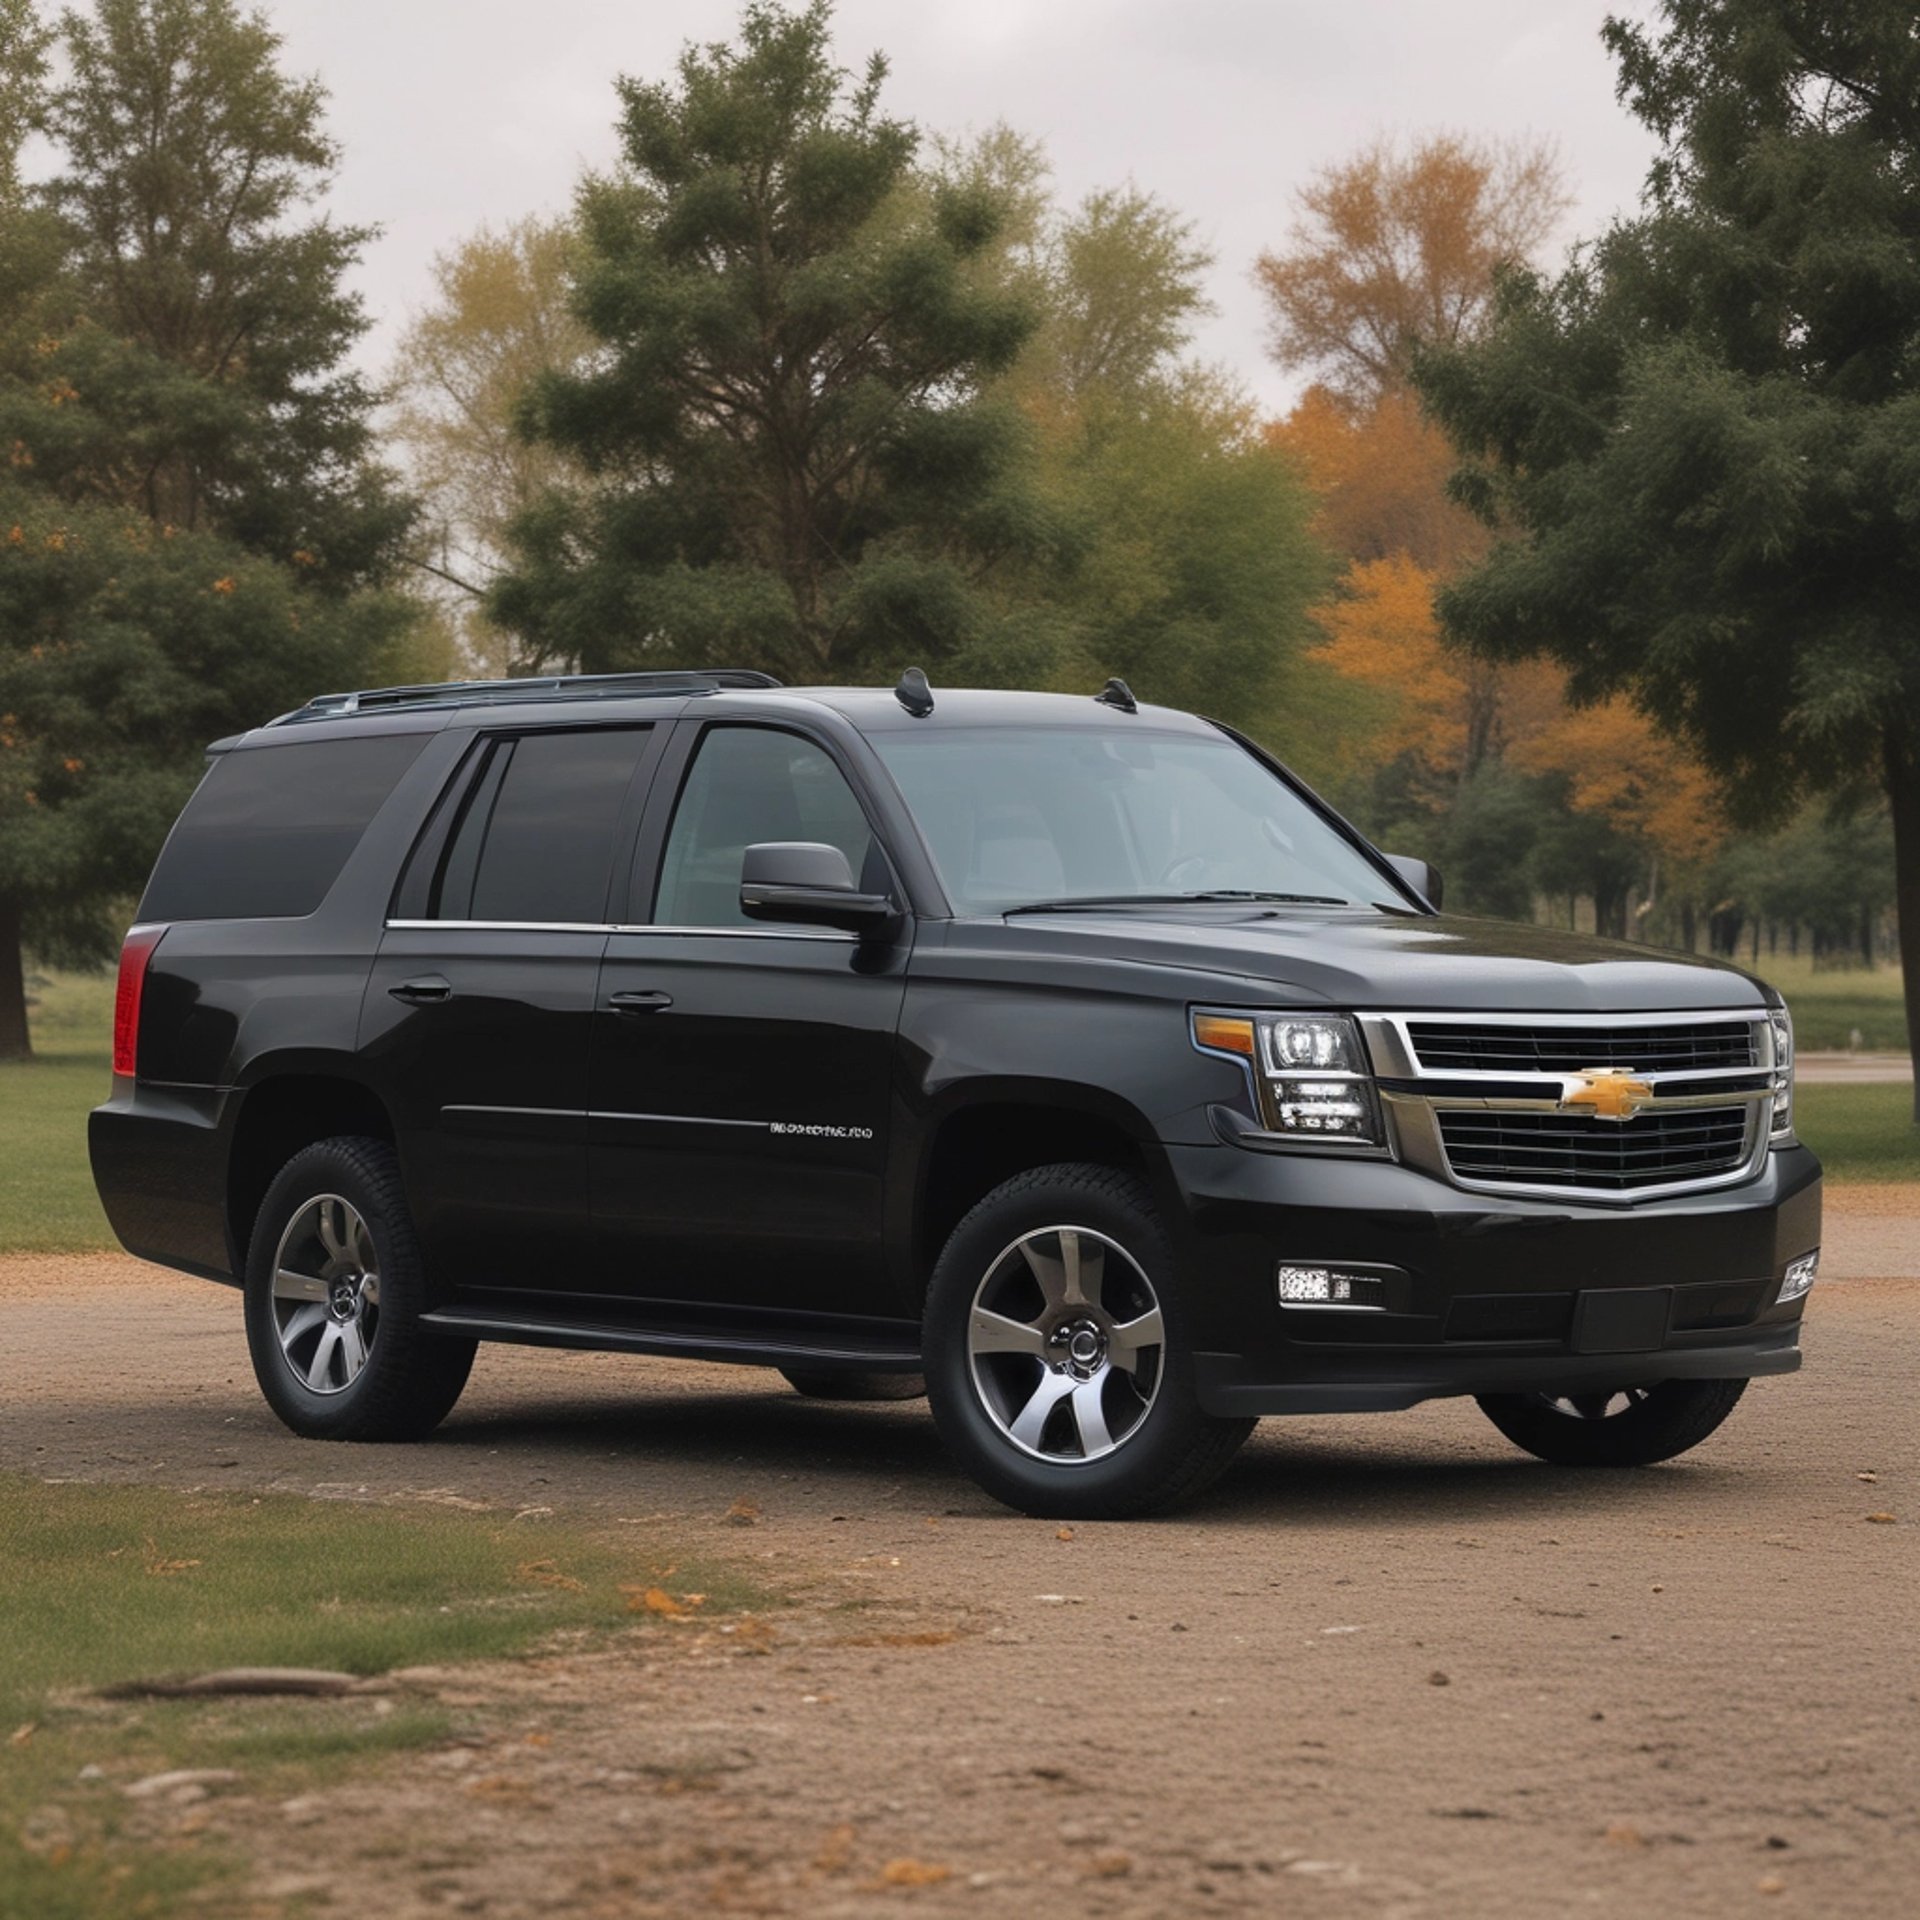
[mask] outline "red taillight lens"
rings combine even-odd
[[[120,957],[114,1018],[112,1070],[115,1076],[132,1078],[136,1071],[141,1008],[145,978],[151,958],[165,931],[165,927],[137,927],[127,934]]]

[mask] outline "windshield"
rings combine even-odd
[[[886,733],[872,738],[921,827],[955,911],[993,913],[1041,906],[1215,897],[1274,897],[1337,904],[1404,903],[1377,869],[1287,785],[1229,740],[1075,727]]]

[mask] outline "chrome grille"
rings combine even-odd
[[[1748,1156],[1750,1109],[1744,1106],[1645,1112],[1624,1123],[1573,1114],[1443,1109],[1436,1115],[1446,1156],[1456,1178],[1475,1182],[1619,1192],[1709,1180],[1739,1171]]]
[[[1760,1065],[1756,1021],[1725,1018],[1654,1025],[1562,1022],[1466,1022],[1408,1021],[1407,1034],[1422,1072],[1572,1073],[1605,1065],[1642,1073],[1748,1068]]]

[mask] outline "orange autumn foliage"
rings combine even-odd
[[[1570,801],[1576,812],[1605,815],[1618,832],[1646,841],[1668,859],[1691,862],[1711,855],[1726,835],[1715,786],[1707,772],[1675,742],[1663,735],[1625,699],[1617,698],[1595,706],[1576,709],[1565,705],[1511,743],[1506,757],[1523,772],[1567,775]]]
[[[1414,397],[1398,388],[1360,406],[1316,385],[1285,418],[1266,427],[1267,443],[1294,459],[1321,504],[1316,530],[1333,550],[1359,562],[1401,553],[1430,570],[1449,571],[1484,554],[1488,541],[1487,529],[1446,496],[1446,481],[1456,459],[1442,432],[1423,416]]]

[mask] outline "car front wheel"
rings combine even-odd
[[[930,1284],[925,1323],[925,1375],[935,1421],[948,1448],[985,1489],[1022,1512],[1065,1518],[1123,1518],[1169,1508],[1197,1496],[1225,1468],[1255,1423],[1206,1415],[1195,1397],[1185,1317],[1167,1239],[1146,1189],[1130,1175],[1101,1166],[1068,1164],[1025,1172],[995,1189],[959,1223],[941,1254]]]

